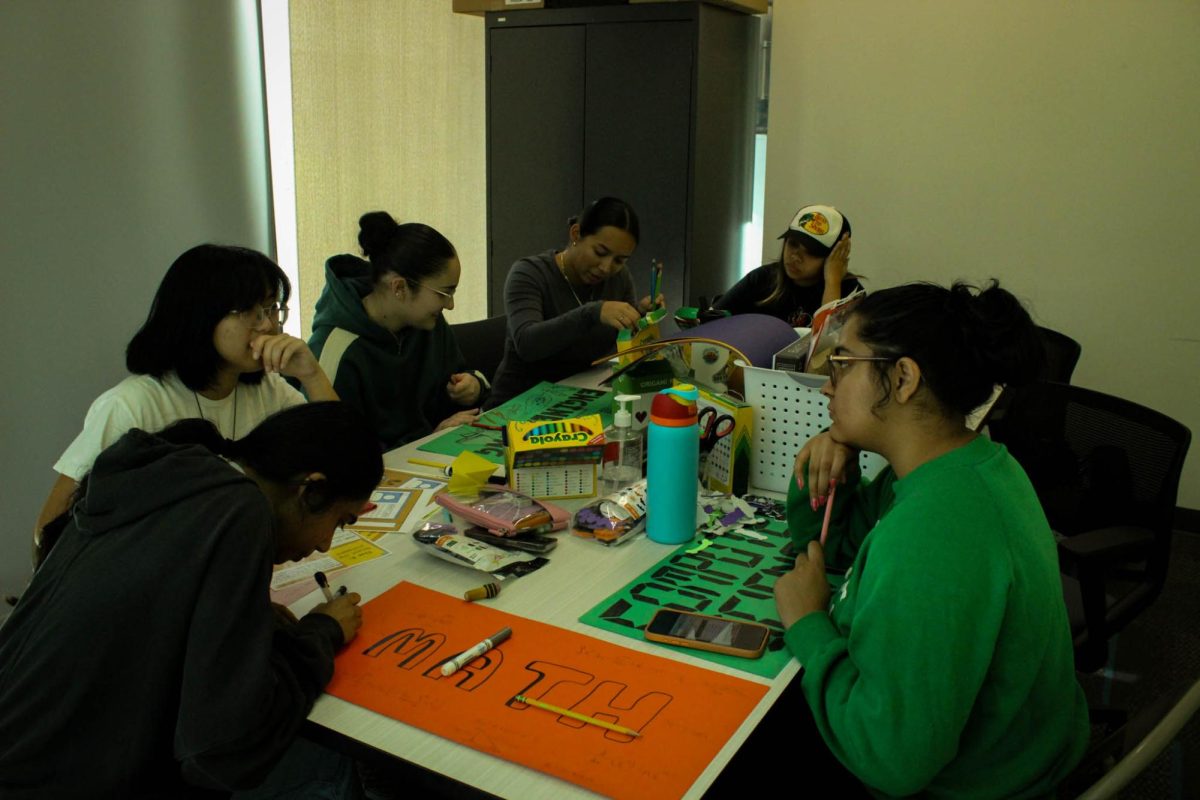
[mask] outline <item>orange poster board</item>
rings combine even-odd
[[[330,694],[457,742],[616,798],[678,798],[688,789],[767,691],[765,685],[644,653],[452,597],[405,582],[364,605],[364,624],[350,646],[337,658],[335,676],[327,689]],[[449,677],[442,677],[440,665],[506,627],[512,628],[511,638]],[[639,731],[639,739],[580,722],[514,700],[518,694]]]

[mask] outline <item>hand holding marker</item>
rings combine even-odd
[[[326,576],[322,571],[318,571],[314,574],[314,578],[317,584],[321,589],[327,602],[332,602],[335,598],[334,593],[330,590]],[[336,596],[339,597],[345,595],[347,590],[345,586],[340,586]]]

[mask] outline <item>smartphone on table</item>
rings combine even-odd
[[[744,622],[691,612],[660,608],[644,629],[644,637],[648,640],[748,658],[757,658],[762,655],[770,635],[770,627],[756,623]]]

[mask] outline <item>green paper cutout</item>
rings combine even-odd
[[[611,395],[610,391],[567,386],[542,381],[536,386],[480,416],[476,424],[502,428],[508,421],[558,420],[600,413],[606,429],[612,422]],[[504,464],[505,450],[501,431],[463,425],[417,447],[422,451],[455,457],[463,451],[470,451],[493,463]]]
[[[760,541],[731,532],[712,539],[708,547],[693,553],[697,541],[684,543],[624,587],[580,617],[581,623],[642,641],[644,628],[658,608],[669,608],[764,624],[773,629],[766,650],[759,659],[748,659],[695,649],[662,646],[687,652],[696,657],[767,678],[775,678],[792,657],[783,642],[783,627],[777,616],[773,592],[776,579],[793,568],[795,556],[783,553],[790,541],[784,521],[772,521],[765,527],[757,530],[768,538]],[[640,541],[632,546],[648,546],[649,541]]]

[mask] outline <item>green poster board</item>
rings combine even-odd
[[[612,422],[610,391],[566,386],[548,382],[544,382],[480,416],[478,424],[500,429],[509,421],[558,420],[600,413],[606,427]],[[419,450],[455,457],[463,451],[470,451],[496,464],[504,464],[505,450],[501,431],[469,426],[460,426],[420,446]]]
[[[783,629],[776,612],[773,589],[777,577],[792,569],[795,557],[783,552],[790,541],[784,521],[771,521],[767,527],[757,530],[766,537],[760,540],[730,532],[710,540],[707,546],[693,553],[701,539],[682,545],[617,592],[579,618],[583,623],[632,638],[643,639],[642,630],[658,608],[678,609],[768,625],[773,630],[764,655],[755,660],[692,649],[687,650],[691,655],[767,678],[776,677],[791,657],[783,642]],[[625,546],[647,546],[649,542],[635,542]]]

